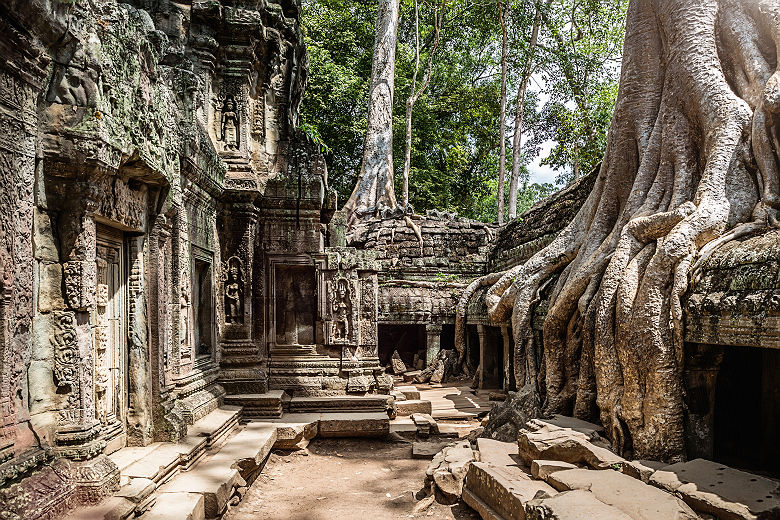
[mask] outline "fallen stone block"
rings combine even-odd
[[[529,420],[541,415],[541,404],[534,385],[526,385],[516,392],[508,392],[509,398],[502,403],[498,403],[490,410],[487,423],[481,436],[505,442],[516,442],[519,430],[523,428]]]
[[[505,466],[516,465],[518,461],[518,448],[517,443],[508,443],[486,438],[479,438],[476,442],[477,450],[479,453],[479,460],[496,466]]]
[[[422,374],[422,371],[418,370],[414,370],[416,371],[410,371],[403,373],[403,378],[405,382],[411,382],[415,380],[416,378]]]
[[[398,386],[395,390],[402,393],[406,399],[413,400],[420,400],[420,392],[416,387],[412,386]]]
[[[430,401],[426,400],[406,400],[402,401],[396,402],[396,413],[400,416],[408,416],[417,413],[430,415],[432,412],[432,405]]]
[[[392,372],[397,375],[405,373],[408,370],[405,364],[402,360],[397,350],[396,349],[393,353],[390,361]]]
[[[590,491],[599,501],[621,510],[630,517],[636,520],[697,520],[698,516],[687,504],[677,497],[617,471],[597,471],[585,469],[572,469],[553,472],[545,480],[558,491],[579,490]]]
[[[472,462],[469,466],[464,486],[463,497],[464,501],[480,513],[484,520],[487,516],[481,512],[484,511],[491,517],[508,520],[524,520],[524,504],[531,500],[540,492],[550,495],[557,493],[554,489],[543,481],[534,480],[518,466],[498,466],[484,462]]]
[[[136,505],[134,502],[125,498],[116,496],[111,496],[95,505],[76,509],[70,512],[66,518],[69,520],[125,520],[134,516]],[[0,517],[4,513],[0,510]]]
[[[319,418],[315,417],[311,421],[307,422],[273,423],[277,430],[277,438],[273,448],[278,449],[290,450],[305,448],[310,440],[318,435]]]
[[[534,460],[531,465],[531,473],[534,478],[542,480],[546,480],[548,476],[557,471],[572,469],[577,469],[577,466],[573,464],[565,462],[552,460],[543,460]]]
[[[575,464],[585,464],[596,469],[619,468],[621,463],[626,460],[607,449],[595,445],[588,440],[586,435],[568,428],[562,428],[546,424],[541,428],[535,431],[521,429],[518,434],[519,455],[529,464],[534,460],[540,459],[549,460],[558,460]]]
[[[468,441],[461,441],[443,448],[433,459],[426,471],[427,482],[433,481],[437,488],[445,499],[453,503],[461,497],[464,482],[469,465],[476,459]]]
[[[437,422],[429,413],[412,413],[411,418],[415,425],[419,434],[424,435],[436,435],[440,433],[440,430]]]
[[[702,459],[696,459],[691,461],[666,466],[652,474],[649,481],[653,485],[677,494],[696,511],[711,514],[720,520],[754,519],[759,515],[775,510],[780,511],[780,485],[777,481],[731,468],[718,463]],[[780,518],[779,514],[771,518]]]
[[[324,438],[343,437],[380,437],[388,434],[390,430],[390,420],[386,413],[378,413],[322,413],[319,424],[319,435]]]
[[[412,444],[412,458],[432,460],[435,456],[437,454],[451,442],[447,441],[417,441]]]
[[[182,520],[205,520],[204,496],[198,493],[179,492],[181,493],[166,493],[159,496],[154,506],[142,516],[144,520],[169,520],[173,519]]]
[[[525,520],[533,520],[629,520],[633,518],[619,509],[603,503],[590,492],[582,490],[575,490],[561,493],[547,498],[543,497],[532,500],[525,504]]]

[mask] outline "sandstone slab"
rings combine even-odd
[[[525,520],[631,520],[632,517],[618,509],[605,504],[596,498],[593,493],[582,490],[575,490],[561,493],[548,498],[541,498],[529,501],[525,506]]]
[[[125,498],[136,504],[141,502],[152,494],[157,487],[157,486],[153,480],[142,478],[132,478],[127,485],[122,486],[118,492],[113,495],[115,496]]]
[[[753,519],[758,515],[775,510],[780,518],[780,485],[777,481],[731,468],[718,463],[702,459],[696,459],[691,461],[667,466],[651,475],[650,483],[679,495],[696,511],[714,515],[720,520]]]
[[[581,490],[590,491],[599,500],[608,505],[619,509],[635,520],[694,520],[699,518],[692,509],[679,498],[666,492],[619,472],[609,470],[599,471],[584,469],[571,469],[551,473],[547,478],[547,482],[558,491]]]
[[[518,434],[519,455],[529,464],[536,459],[565,461],[574,464],[585,464],[596,469],[603,469],[611,467],[618,467],[625,460],[609,450],[591,443],[585,434],[571,429],[547,424],[535,431],[521,429]]]
[[[245,480],[255,473],[260,467],[268,456],[276,441],[277,435],[277,429],[274,425],[263,423],[248,423],[243,430],[227,441],[223,447],[208,461],[213,464],[223,464],[227,467],[238,469],[241,477]]]
[[[323,413],[320,418],[319,425],[319,435],[324,438],[333,437],[380,437],[389,433],[390,429],[390,420],[386,413],[382,412],[374,413]]]
[[[429,413],[412,413],[411,418],[419,434],[427,436],[428,435],[436,435],[440,433],[440,430],[438,424]]]
[[[414,386],[400,386],[396,387],[395,391],[402,393],[406,399],[413,400],[419,400],[421,395],[419,390]]]
[[[451,443],[450,441],[420,441],[412,443],[412,457],[416,459],[424,459],[431,460],[445,447]]]
[[[166,493],[159,496],[154,505],[148,512],[143,515],[143,520],[205,520],[204,496],[197,493],[180,492],[182,493]]]
[[[489,517],[501,518],[508,520],[521,520],[525,519],[524,505],[535,497],[540,492],[551,495],[557,493],[553,488],[543,481],[534,480],[522,469],[516,466],[500,466],[485,462],[472,462],[469,467],[465,482],[463,497],[466,502],[477,510],[484,509],[489,513]]]
[[[395,402],[396,412],[398,416],[408,416],[414,414],[423,414],[432,415],[432,405],[430,401],[426,400],[407,400],[403,401]]]
[[[433,459],[426,471],[427,480],[434,482],[437,488],[446,499],[453,502],[458,500],[461,496],[464,482],[469,466],[475,459],[474,453],[468,441],[460,441],[443,448]]]
[[[509,466],[517,464],[518,454],[518,447],[516,443],[508,443],[486,438],[478,438],[476,442],[477,450],[479,453],[479,460],[496,466]]]
[[[178,475],[169,483],[159,489],[162,494],[171,493],[175,494],[188,493],[197,493],[202,495],[204,499],[205,514],[207,518],[214,518],[221,514],[233,492],[234,488],[247,485],[241,477],[238,470],[225,465],[223,460],[211,460],[199,465],[192,470]]]

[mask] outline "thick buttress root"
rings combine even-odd
[[[523,264],[496,277],[485,297],[490,317],[497,322],[504,321],[511,311],[517,367],[527,367],[526,353],[533,353],[532,312],[541,285],[558,273],[543,330],[546,407],[547,411],[588,416],[597,404],[600,417],[617,451],[642,458],[677,460],[684,458],[683,406],[683,298],[691,275],[724,241],[776,224],[776,212],[780,207],[780,74],[776,71],[780,33],[780,0],[632,0],[629,8],[620,90],[602,168],[593,190],[576,217],[552,243]],[[467,300],[476,289],[494,278],[485,277],[465,296],[458,308],[461,334]],[[518,387],[532,381],[528,370],[515,370]]]

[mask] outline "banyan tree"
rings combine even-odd
[[[485,298],[492,321],[503,321],[511,316],[515,347],[515,375],[517,387],[535,383],[545,398],[547,411],[589,418],[596,410],[617,452],[637,457],[670,460],[684,459],[683,320],[682,299],[699,266],[721,243],[776,224],[776,213],[779,208],[778,139],[780,108],[780,75],[777,71],[780,36],[780,0],[632,0],[628,10],[620,88],[605,155],[593,189],[580,211],[555,240],[523,264],[503,273],[491,274],[473,283],[464,295],[459,308],[457,343],[463,349],[465,303],[478,286],[489,286]],[[537,378],[531,320],[534,305],[546,283],[551,296],[543,328],[543,378]]]

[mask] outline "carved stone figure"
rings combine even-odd
[[[222,275],[226,277],[224,289],[225,295],[225,319],[226,323],[235,324],[243,323],[243,287],[244,281],[242,265],[240,259],[236,257],[228,259],[226,272]]]
[[[336,283],[336,289],[331,304],[331,308],[333,319],[333,339],[337,342],[344,342],[348,341],[352,333],[351,320],[351,311],[352,307],[351,300],[351,293],[348,280],[344,278],[340,278]]]
[[[190,305],[189,283],[187,277],[182,277],[181,283],[180,304],[180,334],[179,338],[180,344],[180,357],[189,359],[191,357],[190,334],[189,319]]]
[[[222,140],[225,144],[225,150],[239,150],[239,117],[237,113],[235,100],[232,95],[228,95],[225,99],[222,110],[221,125],[221,132]]]

